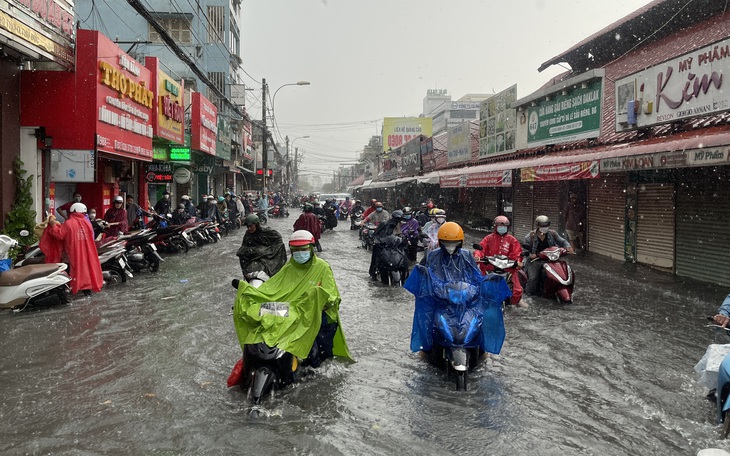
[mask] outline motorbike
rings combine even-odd
[[[325,216],[324,223],[327,229],[331,229],[332,230],[337,227],[338,223],[336,215],[336,208],[333,206],[327,206],[325,209]]]
[[[698,383],[710,389],[707,399],[715,405],[717,422],[722,424],[721,438],[725,439],[730,433],[730,400],[730,344],[712,344],[707,347],[705,355],[696,365],[694,369],[699,375]],[[730,339],[730,329],[714,324],[712,315],[706,318],[711,322],[707,326],[723,332]]]
[[[261,224],[266,224],[268,221],[267,211],[265,211],[261,209],[256,209],[254,212],[259,218]]]
[[[359,225],[362,219],[362,214],[365,212],[362,210],[357,210],[351,214],[350,217],[351,222],[350,229],[350,230],[354,230],[359,229]]]
[[[126,254],[129,265],[134,272],[140,272],[146,268],[151,272],[158,272],[160,264],[164,260],[158,253],[154,240],[156,233],[152,232],[147,228],[136,233],[129,235],[120,236],[118,239],[126,241]]]
[[[407,279],[408,273],[408,260],[405,248],[407,243],[402,236],[392,235],[383,238],[377,242],[376,263],[376,273],[380,275],[381,281],[385,285],[399,286]]]
[[[506,255],[494,255],[480,258],[477,262],[485,263],[490,265],[492,269],[490,273],[498,275],[504,278],[511,291],[513,288],[512,278],[513,274],[510,270],[514,270],[516,266],[517,262],[509,259]],[[472,247],[476,250],[483,250],[482,246],[476,242]],[[510,303],[510,298],[504,300],[503,305],[503,309]]]
[[[289,217],[289,213],[286,207],[286,205],[282,204],[277,204],[268,210],[269,215],[274,218],[278,218]]]
[[[7,270],[0,273],[0,309],[12,309],[17,312],[23,311],[29,306],[48,306],[68,303],[70,291],[68,284],[71,279],[65,271],[68,266],[64,263],[50,263],[48,264],[32,264]],[[0,235],[0,250],[4,251],[3,256],[10,250],[18,245],[17,241],[5,235]]]
[[[102,276],[106,284],[111,286],[126,282],[128,278],[134,278],[126,256],[126,241],[113,238],[109,238],[106,242],[102,242],[97,246],[97,250],[102,270]]]
[[[479,339],[481,332],[482,317],[470,303],[476,297],[473,295],[474,287],[464,282],[455,282],[447,285],[450,305],[438,305],[434,316],[433,339],[433,345],[430,355],[430,360],[435,366],[445,370],[447,379],[453,379],[457,391],[465,391],[468,387],[468,373],[476,368],[483,353],[479,346]]]
[[[339,214],[339,220],[343,220],[341,221],[347,220],[347,219],[349,215],[349,209],[345,207],[340,207]]]
[[[550,299],[555,299],[561,303],[568,304],[572,303],[575,276],[571,266],[561,258],[569,253],[565,248],[555,246],[545,249],[537,254],[537,258],[545,262],[540,270],[541,274],[539,288],[543,297]],[[519,269],[519,278],[523,287],[526,285],[528,277],[526,272],[527,268]]]
[[[234,369],[240,376],[238,382],[243,390],[247,390],[252,405],[259,405],[264,397],[273,391],[283,389],[295,382],[302,375],[302,366],[318,367],[324,359],[331,357],[331,341],[337,329],[337,323],[327,323],[327,318],[323,313],[323,321],[315,341],[307,357],[301,360],[296,356],[275,346],[272,347],[263,342],[245,345],[243,351],[243,356]],[[299,314],[289,312],[289,302],[265,302],[259,306],[259,316],[269,315],[282,318],[299,318]],[[231,285],[238,290],[239,279],[234,279]],[[229,378],[229,387],[237,384]]]
[[[366,223],[360,225],[360,236],[362,247],[367,250],[371,250],[373,246],[374,242],[374,234],[377,227],[374,223]]]

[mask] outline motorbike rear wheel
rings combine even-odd
[[[148,267],[149,271],[154,273],[158,271],[160,266],[160,262],[158,258],[154,257],[153,257],[149,259],[148,263]]]
[[[108,270],[110,277],[108,281],[107,280],[107,285],[112,286],[127,282],[126,281],[127,279],[125,272],[120,269],[116,267],[113,267]]]
[[[179,252],[183,252],[187,253],[189,250],[189,245],[182,239],[178,238],[174,238],[170,240],[170,244]]]

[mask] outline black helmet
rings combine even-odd
[[[185,205],[182,203],[181,203],[177,205],[178,209],[182,209],[183,210],[185,209]]]
[[[306,212],[308,213],[313,211],[313,207],[312,205],[307,203],[307,204],[304,205],[304,212]]]
[[[260,222],[260,220],[258,216],[254,214],[250,214],[246,216],[244,220],[244,224],[247,226],[254,224],[258,225]]]

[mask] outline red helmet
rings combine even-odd
[[[508,226],[511,224],[510,223],[509,219],[505,216],[499,215],[501,216],[497,216],[494,220],[493,223],[495,227],[500,225],[504,226]]]
[[[427,208],[430,209],[434,208],[435,207],[433,203],[431,202],[430,201],[427,205]]]

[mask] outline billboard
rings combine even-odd
[[[626,130],[670,122],[682,119],[730,110],[730,91],[724,83],[724,74],[730,75],[730,37],[715,44],[701,48],[621,79],[615,81],[616,109],[616,131]]]
[[[432,119],[423,117],[386,117],[383,122],[383,153],[389,150],[393,150],[404,145],[415,137],[422,135],[428,137],[432,135]]]
[[[516,99],[516,84],[482,102],[480,108],[480,130],[479,153],[480,158],[510,153],[516,151],[516,110],[509,107]]]
[[[460,163],[471,159],[471,144],[470,131],[471,125],[468,121],[450,129],[448,136],[448,164]]]
[[[528,126],[528,147],[535,147],[550,144],[554,144],[598,137],[600,133],[601,119],[602,87],[602,78],[594,78],[576,87],[553,93],[529,107],[527,112]]]

